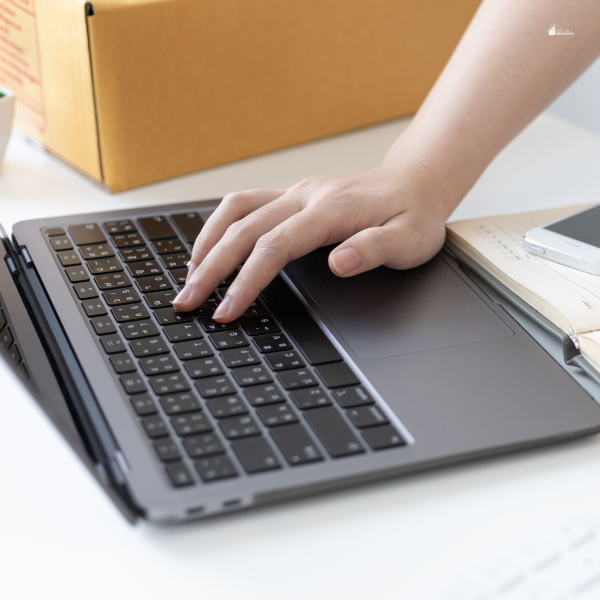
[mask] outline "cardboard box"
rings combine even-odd
[[[0,85],[16,90],[17,102],[16,125],[44,143],[45,147],[115,192],[413,113],[419,106],[445,64],[476,9],[479,0],[260,0],[96,0],[88,4],[80,0],[0,0]]]

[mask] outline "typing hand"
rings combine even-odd
[[[382,166],[356,174],[308,179],[286,190],[256,189],[228,194],[209,219],[195,242],[186,285],[173,303],[178,311],[190,311],[198,307],[235,268],[246,261],[214,315],[215,321],[228,322],[240,316],[287,263],[321,246],[342,242],[329,254],[329,265],[333,273],[341,277],[349,277],[382,265],[399,269],[407,269],[424,263],[438,252],[445,240],[445,223],[450,211],[439,183],[421,163],[413,162],[399,167]]]

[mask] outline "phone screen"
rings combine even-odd
[[[600,205],[567,218],[551,225],[544,227],[546,229],[593,246],[600,248]]]

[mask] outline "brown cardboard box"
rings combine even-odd
[[[0,0],[0,85],[16,90],[18,104],[16,125],[41,141],[52,151],[113,191],[123,190],[409,114],[415,111],[438,76],[476,9],[479,0],[120,0]]]

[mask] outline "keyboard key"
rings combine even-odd
[[[149,378],[149,381],[154,391],[157,395],[172,394],[178,392],[184,392],[189,390],[190,388],[188,381],[181,373],[174,373],[170,374],[165,374]]]
[[[323,456],[308,433],[302,425],[297,424],[295,425],[288,425],[277,428],[271,431],[271,435],[291,466],[324,460]]]
[[[103,243],[105,244],[88,245],[80,247],[79,250],[84,259],[87,260],[112,257],[115,256],[114,252],[109,244]]]
[[[166,217],[162,216],[155,216],[153,217],[147,217],[138,219],[138,223],[147,236],[151,240],[155,240],[178,237]]]
[[[132,351],[133,351],[136,357],[140,358],[146,356],[150,356],[169,352],[169,348],[166,342],[159,336],[155,337],[136,340],[130,343]]]
[[[82,246],[92,244],[106,243],[106,238],[99,225],[94,223],[89,223],[87,224],[71,226],[70,225],[69,230],[75,242],[78,246]]]
[[[65,273],[66,273],[71,283],[77,283],[82,282],[89,281],[89,276],[87,270],[84,266],[73,266],[65,269]]]
[[[350,386],[360,384],[359,380],[347,364],[341,362],[335,363],[323,365],[316,367],[316,371],[323,380],[328,388],[333,388]]]
[[[162,262],[166,268],[170,270],[179,268],[186,267],[188,262],[191,260],[191,256],[187,251],[182,253],[163,255],[160,257]]]
[[[278,377],[285,388],[289,390],[300,388],[315,386],[319,383],[315,375],[314,376],[310,370],[303,368],[305,369],[300,369],[285,371],[278,373]]]
[[[352,386],[350,387],[339,388],[332,391],[334,397],[343,408],[350,408],[356,406],[364,405],[373,403],[374,401],[368,392],[364,388],[363,386]]]
[[[123,340],[118,334],[102,336],[100,340],[105,352],[108,354],[113,354],[122,352],[125,350],[125,346]]]
[[[303,410],[331,405],[331,401],[323,390],[319,387],[315,388],[307,388],[295,390],[290,394],[297,407]]]
[[[111,235],[113,242],[117,248],[125,248],[135,246],[142,246],[144,243],[144,241],[137,232],[132,232],[128,233],[123,233],[119,234]]]
[[[249,473],[257,473],[280,468],[281,465],[274,452],[266,440],[262,437],[258,437],[245,440],[236,441],[232,443],[232,447],[240,460],[245,470]]]
[[[186,313],[180,312],[171,307],[166,308],[161,308],[154,311],[155,316],[159,323],[163,325],[168,325],[178,323],[183,323],[192,321],[192,313]]]
[[[267,353],[279,351],[288,350],[292,348],[292,346],[288,339],[284,334],[279,333],[277,334],[270,334],[257,336],[253,337],[253,341],[257,346],[261,353]]]
[[[108,305],[111,306],[136,302],[140,302],[141,300],[139,294],[135,289],[129,287],[125,288],[103,292],[103,295]]]
[[[269,427],[273,427],[298,422],[298,417],[287,403],[285,404],[276,404],[257,408],[257,413],[265,425]]]
[[[177,342],[189,340],[201,339],[203,336],[198,327],[195,323],[187,323],[185,324],[180,324],[165,326],[164,330],[170,342]]]
[[[149,318],[149,314],[146,308],[141,304],[130,304],[122,306],[118,306],[112,309],[113,315],[117,322],[122,323],[127,321],[131,321]]]
[[[93,317],[107,315],[107,311],[104,305],[100,300],[96,298],[96,299],[84,301],[82,304],[82,306],[88,317]]]
[[[305,367],[305,363],[297,352],[291,349],[290,351],[273,353],[267,355],[266,358],[271,368],[276,371]]]
[[[135,321],[133,322],[121,324],[121,329],[126,339],[131,340],[138,338],[143,338],[155,336],[159,334],[157,326],[151,321]]]
[[[168,435],[168,430],[165,422],[160,416],[156,415],[157,416],[147,416],[142,419],[142,423],[149,437],[154,438],[164,437]]]
[[[9,327],[5,327],[2,331],[0,335],[0,350],[8,351],[14,342],[14,338],[11,332]]]
[[[145,358],[140,361],[140,365],[145,374],[149,376],[180,371],[179,365],[175,359],[170,355],[158,355]]]
[[[226,279],[221,282],[218,287],[221,288],[226,288],[230,286],[232,286],[231,285],[235,279],[239,271],[236,269],[233,273],[229,275]]]
[[[56,228],[49,228],[45,230],[46,235],[49,237],[63,235],[65,235],[65,232],[63,228],[58,227]]]
[[[212,357],[195,359],[185,362],[184,365],[188,373],[191,378],[199,378],[220,375],[225,372],[223,367],[217,357]]]
[[[91,323],[97,335],[101,335],[114,334],[117,332],[116,327],[112,320],[108,315],[103,317],[96,317],[91,319]]]
[[[154,445],[156,451],[162,461],[167,462],[177,461],[181,459],[181,455],[177,446],[175,442],[170,438],[165,438],[163,439],[159,439]]]
[[[165,396],[160,399],[160,401],[166,413],[170,415],[197,411],[201,408],[200,403],[196,396],[191,393],[180,393],[178,394]]]
[[[127,275],[123,273],[112,273],[110,274],[97,276],[95,279],[98,286],[101,290],[104,290],[116,288],[131,287],[131,282]]]
[[[194,484],[191,476],[187,467],[183,463],[179,462],[174,462],[176,463],[167,464],[166,469],[169,476],[174,486],[178,487],[182,487]]]
[[[264,316],[262,317],[256,317],[245,319],[241,321],[242,326],[248,335],[252,336],[262,334],[270,333],[279,331],[279,328],[271,316]]]
[[[260,360],[252,349],[248,348],[238,348],[234,349],[221,351],[221,355],[228,367],[233,368],[260,363]]]
[[[234,321],[229,323],[219,323],[213,320],[211,317],[206,316],[204,317],[199,317],[198,319],[204,331],[208,333],[212,332],[216,332],[228,330],[238,329],[239,326],[237,322]]]
[[[265,315],[267,315],[268,311],[265,306],[261,301],[257,299],[250,306],[241,316],[240,318],[247,318]]]
[[[234,331],[227,331],[212,333],[208,335],[212,343],[220,350],[247,346],[250,344],[241,331],[236,330]]]
[[[186,438],[183,443],[190,457],[195,458],[224,453],[225,449],[217,437],[214,433]]]
[[[187,251],[185,244],[178,239],[167,239],[169,240],[155,241],[152,245],[156,253],[160,255],[165,254],[178,253]]]
[[[371,427],[377,425],[382,425],[390,422],[387,418],[376,405],[371,405],[367,406],[363,406],[351,409],[347,411],[354,424],[359,428]]]
[[[382,426],[365,429],[362,433],[369,444],[374,450],[378,450],[406,445],[403,439],[393,426],[389,425]]]
[[[123,220],[113,221],[106,222],[103,224],[106,230],[110,235],[114,234],[130,232],[136,230],[136,229],[132,221],[128,219]]]
[[[193,341],[182,342],[174,345],[174,349],[181,360],[187,360],[204,357],[213,356],[214,354],[209,344],[203,340],[191,340]]]
[[[208,482],[234,477],[238,475],[237,471],[230,459],[226,456],[218,456],[199,460],[195,462],[196,467],[203,481]]]
[[[275,383],[271,384],[248,387],[243,390],[252,405],[258,406],[276,403],[285,401],[286,397],[279,387]]]
[[[0,311],[0,331],[5,327],[6,323],[6,321],[3,314],[1,310]]]
[[[130,400],[137,414],[141,416],[145,416],[158,413],[157,407],[154,401],[149,394],[140,394],[131,398]]]
[[[98,298],[98,293],[94,285],[90,282],[86,283],[81,283],[74,286],[73,287],[79,299],[82,300],[94,298]]]
[[[260,434],[260,430],[253,417],[245,414],[244,416],[234,417],[219,421],[219,424],[223,432],[228,439],[234,439],[252,436]]]
[[[313,409],[305,413],[306,418],[330,454],[334,457],[339,457],[362,453],[364,449],[347,423],[337,411],[332,407]]]
[[[74,248],[70,240],[66,235],[51,237],[50,241],[55,251],[70,250]]]
[[[66,251],[58,253],[58,257],[63,267],[72,266],[81,264],[78,254],[74,251]]]
[[[142,378],[138,374],[134,372],[134,373],[124,375],[120,377],[121,384],[122,384],[126,392],[131,395],[146,392],[147,388]]]
[[[190,212],[188,213],[184,213],[171,215],[171,217],[188,243],[193,244],[196,238],[200,232],[204,224],[202,217],[196,212]]]
[[[174,299],[177,295],[177,291],[171,290],[169,291],[154,292],[146,294],[146,299],[149,304],[152,308],[158,308],[167,307],[171,306]]]
[[[224,418],[248,413],[248,409],[242,400],[236,395],[232,396],[208,399],[207,404],[213,415],[217,418]]]
[[[110,361],[116,373],[120,374],[133,372],[136,371],[136,366],[134,362],[130,356],[126,353],[121,353],[121,354],[110,356]]]
[[[174,281],[178,286],[183,287],[187,279],[188,271],[187,267],[181,268],[173,269],[169,271],[170,275]]]
[[[257,365],[253,366],[248,366],[239,368],[233,371],[233,374],[239,385],[244,387],[254,385],[270,383],[273,381],[271,374],[263,365]]]
[[[146,261],[136,262],[132,262],[128,263],[127,268],[133,278],[142,277],[163,274],[163,270],[155,260],[148,260]]]
[[[152,292],[163,290],[169,290],[173,288],[173,287],[166,275],[156,275],[158,276],[143,277],[135,280],[139,288],[143,293]]]
[[[203,304],[194,311],[194,315],[199,316],[208,315],[212,315],[217,307],[221,300],[215,296],[208,298]]]
[[[123,248],[118,251],[123,261],[127,263],[132,262],[151,260],[155,257],[150,250],[148,250],[146,246],[139,246],[135,247]]]
[[[219,376],[196,380],[195,384],[198,390],[204,398],[208,398],[216,396],[235,394],[236,392],[236,388],[227,375]]]
[[[171,422],[179,435],[184,436],[208,432],[212,431],[212,427],[202,412],[198,412],[187,415],[182,415],[172,418]]]
[[[89,260],[87,264],[92,274],[96,275],[104,273],[113,272],[118,272],[123,271],[123,267],[116,257],[109,258],[104,258]]]

